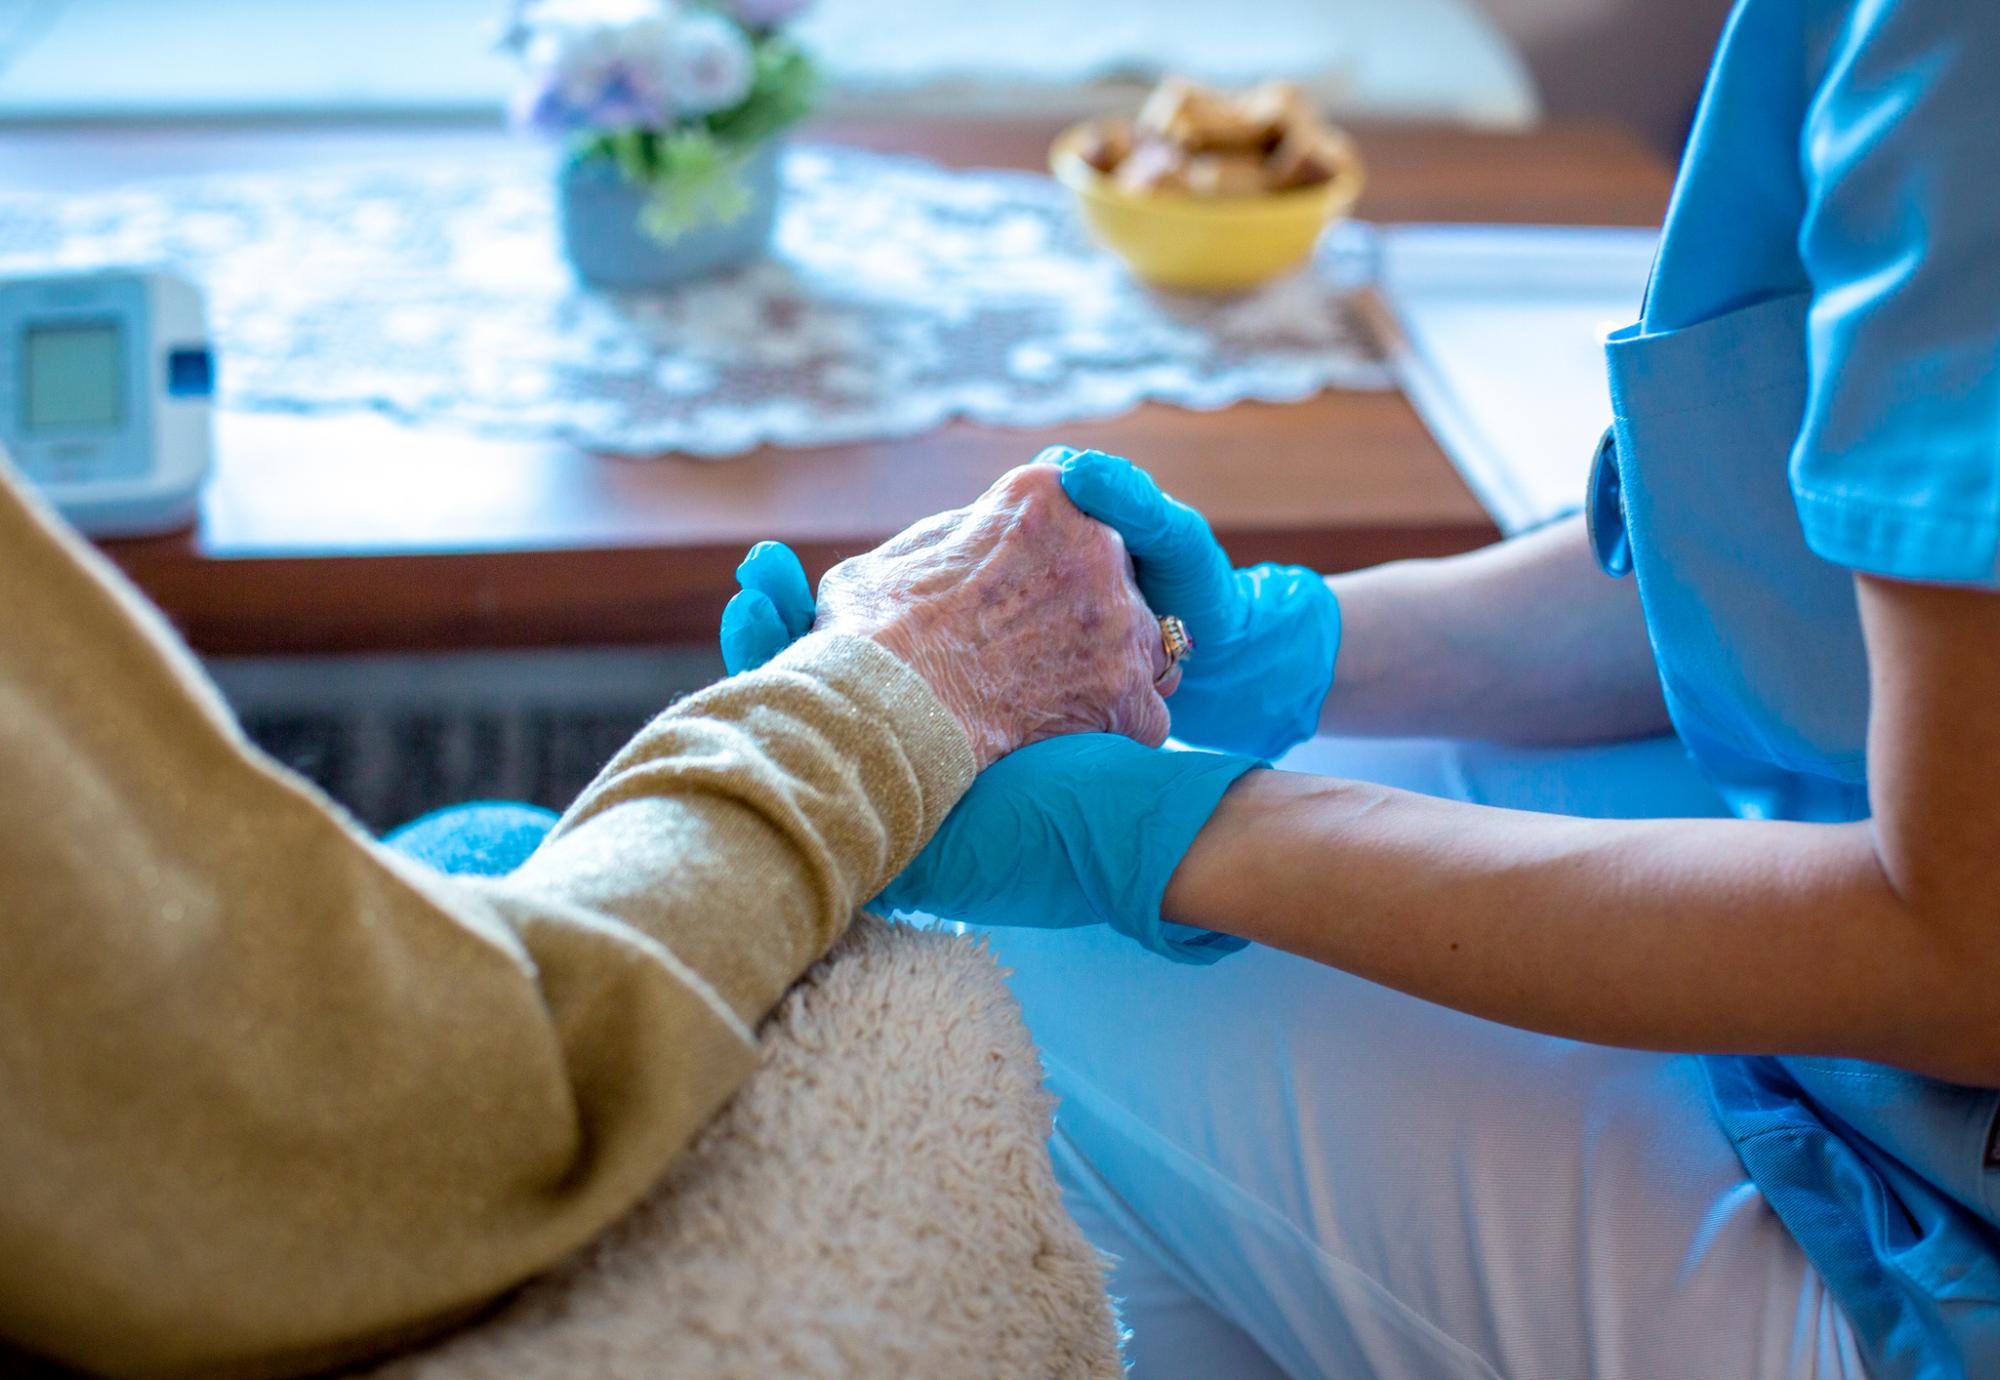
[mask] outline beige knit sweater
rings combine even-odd
[[[910,669],[869,640],[812,636],[763,670],[722,683],[667,710],[616,757],[522,870],[503,881],[455,882],[384,851],[316,792],[248,747],[194,660],[132,588],[38,507],[0,460],[0,1345],[121,1376],[264,1374],[312,1370],[410,1340],[477,1309],[587,1241],[631,1206],[755,1066],[750,1028],[847,926],[852,912],[913,855],[970,783],[974,759],[959,725]]]

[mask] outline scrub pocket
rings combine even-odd
[[[1709,1057],[1704,1060],[1718,1117],[1766,1200],[1803,1247],[1863,1340],[1872,1372],[1884,1376],[1918,1375],[1963,1380],[1990,1375],[2000,1349],[2000,1176],[1986,1164],[1986,1141],[2000,1093],[1952,1085],[1896,1069],[1849,1060]],[[1970,1362],[1969,1370],[1944,1366],[1947,1356]]]
[[[1993,1224],[2000,1224],[2000,1169],[1991,1163],[1991,1141],[2000,1107],[2000,1092],[1951,1084],[1914,1073],[1855,1060],[1789,1057],[1779,1061],[1818,1108],[1867,1133],[1871,1142],[1962,1206]],[[2000,1300],[2000,1256],[1985,1261],[1983,1297]]]
[[[1807,398],[1806,316],[1809,293],[1768,300],[1680,330],[1646,333],[1637,325],[1611,335],[1606,347],[1623,518],[1662,681],[1677,729],[1706,772],[1731,794],[1742,813],[1797,817],[1852,816],[1861,803],[1868,696],[1866,665],[1850,572],[1822,561],[1805,544],[1787,471]]]

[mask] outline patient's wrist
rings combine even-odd
[[[926,638],[903,619],[864,634],[915,672],[958,723],[964,733],[980,771],[1021,745],[1005,725],[995,720],[990,704],[984,706],[975,686],[948,649],[939,649],[934,638]]]

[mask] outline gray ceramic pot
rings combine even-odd
[[[745,261],[762,253],[769,241],[778,201],[781,141],[772,139],[757,149],[744,163],[742,175],[750,194],[750,205],[740,217],[728,224],[695,226],[664,244],[647,234],[639,222],[648,192],[627,182],[615,164],[600,158],[565,164],[559,175],[560,226],[564,250],[578,277],[592,285],[620,289],[668,286]]]

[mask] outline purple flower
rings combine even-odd
[[[604,129],[637,128],[660,128],[670,122],[671,113],[651,83],[630,69],[612,68],[606,75],[589,109],[588,122],[592,127]]]
[[[648,0],[548,0],[526,13],[524,59],[525,79],[512,107],[517,123],[548,134],[583,129],[659,128],[671,122],[673,114],[661,97],[654,67],[667,13]]]
[[[727,0],[727,8],[744,25],[754,30],[771,29],[788,22],[810,7],[812,0]]]
[[[740,24],[709,8],[663,0],[544,0],[523,18],[525,79],[511,107],[517,125],[553,135],[576,130],[667,129],[678,121],[732,108],[748,97],[755,72],[750,38]],[[754,0],[765,8],[797,7],[798,0]]]
[[[510,105],[510,122],[515,128],[545,135],[561,135],[582,126],[581,114],[569,104],[558,87],[546,81],[525,83],[517,89]]]

